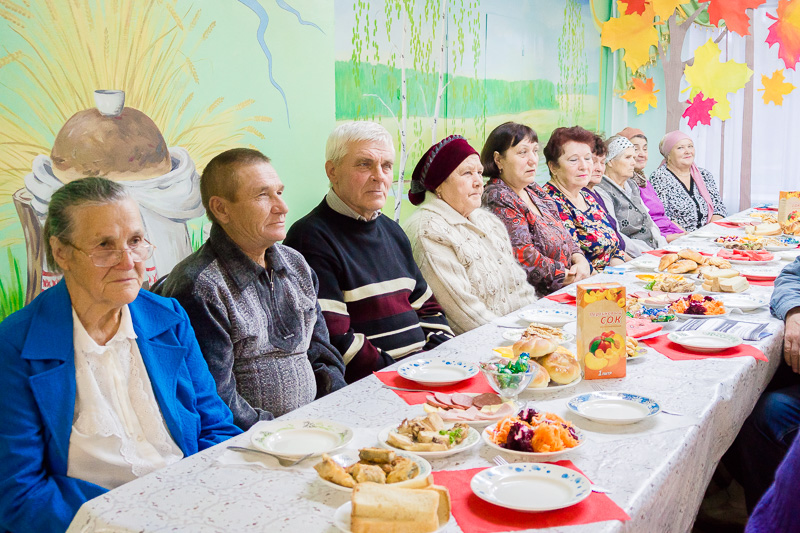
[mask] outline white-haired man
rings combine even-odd
[[[408,355],[434,347],[454,336],[447,320],[415,263],[409,241],[400,226],[388,217],[381,215],[392,180],[395,153],[391,136],[385,128],[373,122],[351,122],[339,126],[329,136],[326,147],[326,171],[331,187],[324,199],[316,208],[292,226],[284,243],[300,251],[315,271],[319,280],[319,300],[330,334],[331,342],[343,354],[346,365],[345,380],[351,383]]]

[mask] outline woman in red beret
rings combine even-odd
[[[451,135],[428,149],[414,169],[409,200],[419,207],[403,226],[410,240],[415,259],[425,279],[443,308],[454,331],[458,334],[468,331],[534,302],[537,298],[533,287],[528,284],[526,274],[513,255],[508,233],[500,220],[489,212],[480,208],[483,189],[483,168],[478,153],[462,136]]]

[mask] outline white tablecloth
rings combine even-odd
[[[521,399],[532,402],[538,408],[566,416],[566,400],[576,394],[596,390],[621,390],[646,395],[660,401],[662,408],[684,416],[659,415],[654,420],[620,428],[599,425],[569,417],[589,435],[585,445],[563,457],[572,460],[595,483],[611,490],[609,497],[632,517],[632,521],[610,521],[562,529],[569,532],[666,531],[684,532],[690,529],[713,471],[780,363],[783,328],[778,324],[776,334],[756,344],[769,357],[769,364],[749,357],[674,362],[650,349],[644,359],[628,365],[627,378],[587,381],[560,393],[523,393]],[[264,532],[335,531],[332,520],[335,509],[349,500],[349,493],[331,489],[316,481],[313,458],[292,469],[222,465],[218,460],[228,444],[249,445],[248,433],[128,484],[84,504],[71,524],[69,532],[110,531]],[[380,427],[421,412],[421,406],[410,406],[372,376],[287,415],[283,419],[328,419],[355,427],[362,447]],[[509,343],[502,339],[503,329],[491,323],[448,342],[424,356],[456,358],[475,362],[489,358],[493,347]],[[431,461],[434,471],[491,466],[495,452],[482,444],[462,454]],[[624,283],[631,290],[641,290],[632,271],[623,275],[598,275],[591,281]],[[748,319],[776,321],[765,310],[748,314]],[[772,287],[753,287],[750,293],[768,298]],[[700,231],[730,235],[731,230],[712,225]],[[534,307],[559,308],[564,306],[544,299]],[[445,529],[446,533],[462,531],[453,519]],[[686,238],[672,245],[700,243]],[[512,454],[505,454],[507,459],[521,461]],[[565,329],[574,331],[574,322]],[[664,329],[675,329],[675,322]]]

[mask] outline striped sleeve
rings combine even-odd
[[[410,298],[411,306],[417,313],[420,326],[423,330],[426,339],[423,350],[430,350],[455,336],[449,324],[442,308],[424,278],[420,270],[415,268],[416,283]]]

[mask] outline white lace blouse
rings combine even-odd
[[[105,346],[100,346],[89,336],[73,309],[73,327],[76,375],[76,396],[72,429],[69,442],[67,475],[111,489],[180,460],[184,455],[170,435],[154,395],[151,383],[139,351],[128,306],[123,306],[119,330]]]

